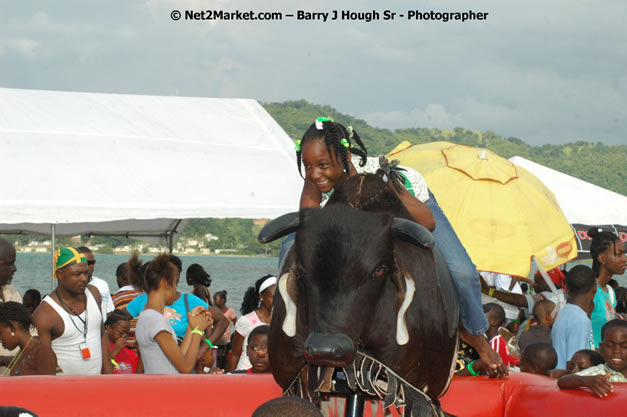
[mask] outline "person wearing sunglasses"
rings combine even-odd
[[[93,275],[95,268],[96,261],[92,251],[88,248],[84,246],[77,248],[77,252],[84,254],[87,260],[87,264],[89,269],[88,276],[88,283],[97,288],[101,295],[101,309],[104,320],[106,318],[108,313],[112,312],[115,308],[111,295],[108,283],[104,280]]]

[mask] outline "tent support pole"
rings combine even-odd
[[[51,289],[54,290],[54,281],[55,277],[54,268],[54,257],[56,249],[55,246],[55,237],[56,232],[55,227],[55,223],[51,224],[51,248],[52,264],[51,285]]]
[[[173,252],[173,233],[169,232],[166,235],[166,239],[168,247],[169,253],[170,254],[174,253]]]
[[[558,300],[560,300],[559,294],[552,280],[549,276],[547,272],[544,268],[539,261],[536,256],[532,256],[533,260],[537,267],[540,273],[550,290],[551,290]],[[553,310],[552,315],[555,318],[559,312],[564,306],[561,302],[558,302]]]

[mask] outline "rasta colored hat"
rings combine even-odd
[[[80,263],[86,263],[87,261],[85,255],[79,252],[75,249],[71,247],[58,249],[54,256],[54,271],[59,270],[68,266]]]

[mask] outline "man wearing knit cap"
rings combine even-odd
[[[88,264],[85,256],[72,247],[59,249],[55,254],[55,275],[58,283],[57,288],[46,297],[35,311],[33,317],[41,342],[49,344],[57,356],[58,364],[64,375],[86,375],[112,372],[109,344],[103,325],[100,293],[96,288],[88,284]]]

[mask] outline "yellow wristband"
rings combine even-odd
[[[201,336],[202,336],[205,334],[201,331],[196,327],[197,328],[194,328],[191,332],[191,334],[197,334]]]
[[[490,289],[488,293],[489,296],[492,297],[494,296],[494,293],[495,289],[494,288],[490,288]]]

